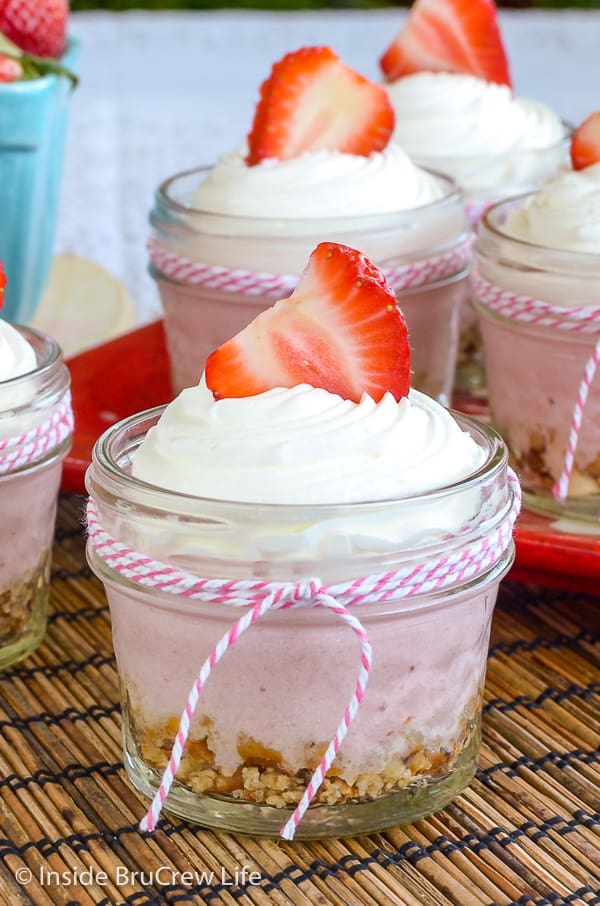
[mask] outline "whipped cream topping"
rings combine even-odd
[[[600,254],[600,162],[596,164],[580,170],[566,169],[559,172],[519,207],[509,211],[502,230],[510,236],[534,244],[559,250]]]
[[[412,157],[463,156],[545,148],[559,141],[564,135],[564,128],[558,116],[546,105],[529,99],[515,98],[508,86],[489,82],[470,74],[423,72],[403,77],[387,86],[390,98],[396,113],[395,139]]]
[[[31,387],[28,391],[27,385],[11,386],[4,383],[34,370],[37,366],[36,354],[33,348],[21,334],[7,322],[0,319],[0,412],[5,412],[26,401],[31,398]]]
[[[245,151],[241,149],[224,154],[198,188],[193,201],[193,208],[210,213],[255,217],[315,218],[380,214],[419,207],[444,197],[444,187],[435,177],[416,166],[398,145],[390,144],[382,151],[363,156],[326,150],[308,151],[295,158],[283,161],[269,159],[250,167],[244,160]]]
[[[271,390],[253,397],[215,400],[203,381],[197,386],[185,390],[168,406],[157,425],[149,431],[134,458],[132,475],[150,484],[189,495],[264,504],[291,504],[303,509],[301,517],[292,510],[255,519],[251,533],[240,540],[223,532],[206,543],[220,547],[224,555],[258,559],[327,557],[396,550],[407,542],[456,530],[479,510],[479,491],[467,488],[441,504],[434,499],[409,505],[401,512],[387,505],[318,511],[318,506],[396,500],[447,486],[474,473],[483,463],[486,454],[439,403],[414,390],[399,403],[388,393],[377,403],[366,394],[358,404],[309,385]],[[172,537],[167,545],[173,553],[198,552],[199,538]]]

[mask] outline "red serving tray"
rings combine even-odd
[[[162,321],[157,321],[80,354],[67,361],[71,372],[75,426],[73,447],[64,464],[62,487],[65,491],[84,493],[84,477],[95,441],[108,426],[131,414],[169,401],[172,397],[168,369],[168,361]],[[600,594],[600,535],[566,533],[555,528],[551,520],[523,510],[518,521],[516,531],[517,558],[510,575],[516,580]],[[484,414],[483,404],[465,405],[459,400],[458,405],[473,414]]]

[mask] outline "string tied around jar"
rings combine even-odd
[[[150,259],[155,268],[163,275],[179,282],[244,295],[263,295],[277,300],[289,296],[293,291],[299,279],[297,275],[257,272],[208,264],[184,257],[165,247],[154,237],[147,242]],[[466,239],[453,247],[421,260],[381,269],[392,289],[396,291],[417,288],[452,276],[464,270],[470,263],[473,238],[470,234]]]
[[[293,840],[298,825],[314,799],[345,738],[365,696],[372,660],[372,649],[368,634],[361,622],[349,609],[354,606],[373,604],[424,594],[459,584],[492,568],[501,558],[511,543],[513,530],[521,505],[521,489],[516,475],[508,468],[507,478],[512,491],[511,503],[501,521],[476,540],[458,545],[452,553],[443,555],[433,562],[425,559],[404,568],[327,586],[317,577],[294,582],[275,582],[201,578],[139,553],[111,536],[100,523],[96,501],[90,496],[87,505],[88,541],[96,555],[110,568],[126,579],[140,586],[211,603],[224,603],[245,609],[243,614],[219,640],[198,671],[185,703],[166,768],[150,807],[140,823],[140,830],[150,832],[154,830],[180,765],[199,699],[212,671],[225,654],[248,629],[268,612],[299,607],[320,607],[329,610],[353,630],[360,643],[360,661],[354,690],[330,742],[293,813],[280,830],[282,839]]]
[[[565,456],[560,476],[553,486],[552,493],[555,499],[562,503],[567,497],[577,449],[584,412],[590,389],[600,362],[600,307],[590,306],[559,306],[536,298],[506,290],[490,282],[474,271],[472,277],[473,285],[476,296],[485,306],[500,316],[508,317],[520,322],[533,324],[538,326],[598,335],[598,339],[593,350],[586,363],[578,389],[573,409]]]
[[[74,421],[70,391],[67,391],[52,412],[50,416],[29,430],[20,434],[11,436],[0,440],[0,475],[16,471],[24,466],[30,465],[40,460],[60,446],[63,442],[73,431]]]

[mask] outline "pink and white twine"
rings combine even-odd
[[[538,326],[589,334],[599,335],[593,351],[586,363],[575,401],[563,467],[559,480],[552,489],[554,497],[563,502],[567,496],[585,407],[593,380],[600,361],[600,307],[585,306],[567,307],[555,305],[526,295],[514,293],[489,282],[475,272],[472,278],[476,297],[487,307],[499,315]]]
[[[286,297],[292,293],[298,281],[298,275],[283,275],[210,265],[187,258],[165,248],[155,239],[149,239],[148,248],[151,261],[158,271],[168,277],[182,283],[246,295],[263,295],[276,300]],[[452,248],[425,259],[381,270],[393,290],[414,289],[454,275],[468,266],[470,262],[472,241],[470,236],[467,240]]]
[[[147,813],[140,823],[140,830],[153,831],[180,765],[199,698],[213,669],[244,632],[268,612],[306,606],[326,608],[335,614],[354,631],[360,642],[360,663],[354,691],[324,755],[312,776],[293,814],[280,830],[281,838],[292,840],[298,825],[317,793],[338,752],[364,697],[372,662],[371,644],[366,630],[349,609],[355,606],[380,603],[437,591],[462,583],[492,567],[503,555],[511,541],[513,528],[521,506],[521,494],[518,478],[508,469],[508,480],[512,489],[512,504],[502,521],[478,539],[463,545],[434,561],[425,560],[402,569],[327,586],[317,578],[288,583],[200,578],[134,551],[108,534],[99,521],[96,501],[90,497],[87,507],[88,539],[94,553],[123,578],[142,587],[191,599],[246,608],[244,615],[224,634],[200,668],[186,701],[169,759],[157,792]]]
[[[67,391],[50,416],[28,431],[20,434],[0,440],[0,475],[13,472],[23,467],[37,462],[62,444],[65,439],[72,433],[74,423],[70,391]]]

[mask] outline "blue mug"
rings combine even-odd
[[[36,79],[0,84],[0,259],[4,264],[7,280],[2,317],[9,321],[25,324],[31,321],[47,281],[52,260],[56,220],[67,128],[69,100],[73,87],[71,80],[63,76],[47,75]],[[70,40],[61,63],[72,72],[77,61],[79,49],[78,41]]]

